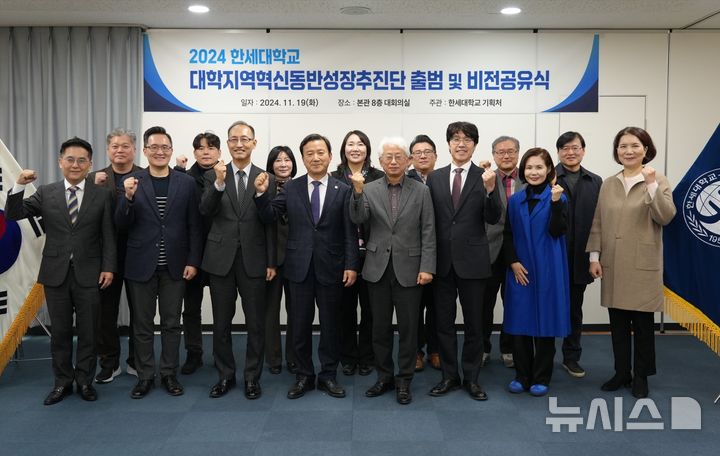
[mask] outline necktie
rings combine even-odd
[[[503,178],[504,183],[504,187],[506,196],[506,200],[509,200],[511,195],[512,195],[512,183],[513,177],[509,175],[505,175]]]
[[[71,224],[75,224],[77,220],[78,214],[78,204],[77,193],[78,187],[72,186],[68,188],[70,193],[68,201],[68,208]]]
[[[319,187],[321,183],[320,181],[312,181],[312,185],[314,186],[311,196],[310,202],[311,204],[311,208],[313,219],[314,224],[318,223],[320,216],[320,194]]]
[[[462,185],[462,179],[461,174],[463,170],[462,168],[457,168],[453,171],[455,172],[455,176],[453,181],[452,190],[451,196],[454,208],[457,209],[459,204]]]
[[[245,187],[244,178],[245,174],[244,170],[241,170],[237,171],[238,178],[237,183],[237,197],[239,202],[242,202],[243,200],[244,195],[245,191]]]

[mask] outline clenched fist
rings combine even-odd
[[[187,156],[180,154],[176,159],[176,166],[185,169],[187,165],[188,161],[188,160]]]
[[[97,185],[104,185],[107,181],[107,177],[108,179],[107,173],[103,171],[99,171],[95,173],[94,183]]]
[[[496,176],[495,172],[490,169],[490,167],[486,167],[482,175],[483,183],[486,190],[488,194],[492,192],[495,188]]]
[[[564,191],[563,187],[553,182],[552,186],[551,187],[551,201],[556,202],[560,200],[561,196]]]
[[[269,181],[269,177],[267,172],[261,172],[256,178],[254,182],[255,189],[257,194],[265,193],[268,189]]]
[[[491,162],[487,160],[483,160],[478,163],[478,166],[484,169],[490,169],[491,167]]]
[[[220,186],[224,185],[226,177],[227,172],[227,168],[223,160],[219,160],[213,167],[216,177],[215,185]]]
[[[351,180],[353,187],[354,191],[357,193],[362,193],[364,188],[365,178],[362,173],[363,172],[356,172],[351,175]]]
[[[125,197],[131,202],[134,197],[134,195],[137,190],[138,184],[138,179],[134,177],[127,177],[123,182],[125,193]]]
[[[648,185],[654,183],[656,180],[656,171],[653,167],[645,165],[647,166],[643,167],[641,171],[644,178],[646,184]]]
[[[22,170],[17,179],[16,183],[21,185],[25,185],[31,183],[37,179],[37,173],[33,170],[25,169],[27,170]]]

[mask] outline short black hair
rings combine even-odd
[[[271,174],[275,175],[273,165],[276,159],[277,159],[281,152],[285,153],[291,161],[293,166],[290,177],[293,178],[297,173],[297,167],[296,160],[292,151],[288,146],[276,146],[271,149],[268,155],[266,166],[266,171]]]
[[[613,143],[613,159],[620,165],[621,163],[618,156],[617,150],[621,137],[625,135],[632,135],[638,138],[638,139],[647,150],[644,158],[641,164],[646,164],[655,158],[657,151],[649,134],[643,129],[639,127],[626,127],[619,131],[615,137]]]
[[[170,142],[172,147],[172,140],[171,136],[167,133],[166,129],[160,126],[149,127],[144,133],[143,138],[143,147],[147,147],[149,137],[156,134],[162,134],[166,136]]]
[[[464,133],[467,137],[471,138],[476,145],[478,144],[479,136],[477,126],[469,122],[462,121],[458,121],[452,123],[448,125],[446,133],[446,139],[448,144],[454,135],[460,132]]]
[[[304,154],[304,146],[311,141],[315,141],[320,140],[324,141],[327,147],[329,155],[332,153],[331,148],[330,141],[326,137],[316,133],[313,133],[308,135],[302,140],[300,144],[300,148],[301,156],[305,155]]]
[[[201,147],[201,140],[204,139],[207,141],[208,146],[214,147],[220,151],[220,138],[216,134],[209,132],[204,132],[198,134],[193,140],[193,149],[196,150]]]
[[[415,136],[409,147],[409,152],[412,152],[413,147],[417,144],[420,143],[426,143],[430,144],[434,152],[436,152],[436,146],[432,139],[429,136],[422,134]]]
[[[556,148],[559,150],[567,144],[577,138],[580,140],[583,149],[587,146],[583,137],[580,133],[573,131],[567,131],[558,137],[556,144]]]
[[[72,147],[80,147],[84,149],[88,152],[89,159],[92,160],[93,151],[91,144],[87,141],[78,137],[72,137],[61,144],[59,155],[62,156],[67,148]]]
[[[546,177],[546,182],[551,182],[556,178],[556,173],[552,158],[549,152],[543,148],[532,148],[526,151],[521,160],[519,166],[519,177],[522,183],[527,183],[525,176],[525,166],[529,158],[537,156],[543,160],[548,169],[548,173]]]

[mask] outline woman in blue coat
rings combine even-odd
[[[555,337],[566,337],[570,332],[569,281],[565,235],[567,228],[567,200],[560,185],[555,185],[555,169],[548,150],[533,147],[525,153],[520,162],[520,179],[527,184],[525,190],[515,193],[509,200],[504,234],[503,255],[510,267],[507,271],[504,310],[504,330],[513,336],[513,353],[517,377],[507,386],[511,392],[518,393],[529,390],[534,396],[542,396],[547,393],[552,373],[555,350]]]

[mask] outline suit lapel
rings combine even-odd
[[[397,224],[397,220],[399,220],[404,208],[407,204],[410,199],[412,194],[414,191],[414,186],[409,183],[409,178],[403,182],[397,216],[397,218],[394,223],[392,223],[393,226]],[[388,214],[392,214],[389,211]]]
[[[314,222],[311,209],[309,196],[308,194],[309,176],[306,174],[298,179],[298,190],[301,194],[299,196],[305,207],[310,222],[314,225]]]
[[[324,201],[322,205],[322,208],[318,224],[322,223],[324,219],[330,205],[334,200],[339,192],[338,183],[335,179],[328,175],[328,183],[327,187]]]
[[[440,199],[445,201],[451,215],[454,213],[454,209],[452,201],[452,196],[451,194],[449,181],[451,170],[452,164],[445,167],[435,171],[433,171],[439,175],[440,184],[439,189],[434,189],[434,191],[439,191],[441,195]]]
[[[470,194],[477,183],[479,179],[479,168],[472,164],[471,163],[465,183],[462,189],[460,198],[456,212],[460,210],[464,204]]]
[[[251,165],[250,173],[247,177],[247,185],[245,185],[245,191],[243,192],[243,196],[242,201],[239,201],[239,204],[241,213],[244,213],[252,199],[251,193],[249,190],[252,186],[254,189],[254,182],[257,175],[262,171],[254,165]]]
[[[236,213],[239,217],[241,211],[240,208],[240,203],[238,200],[236,183],[235,182],[235,174],[233,169],[232,164],[228,164],[227,167],[225,183],[226,185],[225,191],[231,203],[232,208]]]
[[[89,179],[85,179],[84,192],[82,203],[79,208],[77,220],[76,221],[76,225],[80,223],[90,204],[92,204],[97,195],[96,188],[90,183]],[[68,221],[69,219],[69,211],[68,213]]]
[[[178,181],[179,175],[174,170],[170,170],[168,186],[168,192],[165,213],[166,219],[172,208],[173,203],[176,199],[175,194],[178,189]]]
[[[157,218],[160,219],[160,216],[157,205],[156,196],[149,172],[146,172],[138,176],[139,183],[138,185],[148,199],[148,202]]]
[[[66,224],[69,229],[72,229],[72,224],[70,220],[69,212],[67,204],[65,185],[64,180],[57,183],[56,186],[51,193],[54,205],[56,205],[61,211],[63,215],[62,217]]]

